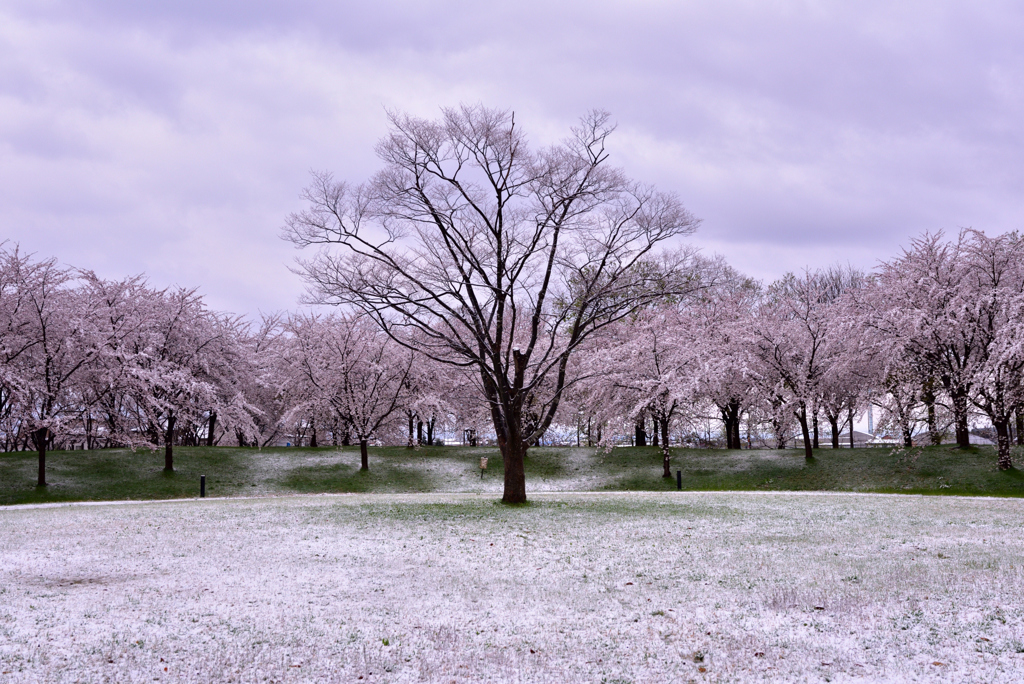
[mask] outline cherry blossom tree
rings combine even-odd
[[[527,447],[547,429],[559,406],[570,355],[594,332],[662,298],[689,288],[691,252],[656,253],[657,246],[696,229],[697,222],[677,199],[630,180],[609,165],[606,143],[612,130],[607,113],[588,114],[564,143],[533,152],[511,112],[466,106],[444,110],[441,120],[430,121],[392,113],[390,133],[377,146],[384,168],[367,183],[355,187],[335,181],[330,174],[317,174],[303,195],[310,207],[288,218],[285,236],[299,246],[341,246],[341,254],[326,250],[300,264],[320,302],[351,306],[378,323],[393,339],[439,361],[477,372],[505,464],[504,502],[526,502],[524,459]],[[540,418],[528,425],[527,412]]]
[[[750,370],[751,361],[748,354],[749,334],[754,306],[760,293],[758,284],[723,266],[723,277],[720,283],[692,301],[684,309],[685,318],[681,323],[688,332],[688,346],[698,353],[699,359],[695,371],[700,395],[712,403],[720,415],[727,449],[741,449],[740,427],[742,415],[754,398],[755,381]]]
[[[46,486],[46,453],[56,435],[75,416],[74,385],[103,346],[97,335],[95,312],[90,299],[78,288],[74,287],[75,273],[58,265],[54,259],[35,261],[28,257],[21,257],[16,249],[3,255],[4,280],[16,311],[7,312],[4,352],[12,369],[5,372],[11,379],[5,400],[10,403],[9,410],[17,413],[21,423],[31,436],[38,452],[38,487]]]
[[[805,273],[800,277],[790,274],[770,286],[751,320],[751,355],[758,363],[760,381],[776,412],[784,406],[789,407],[800,426],[806,458],[813,458],[814,443],[811,438],[810,424],[828,377],[843,360],[844,328],[837,301],[847,289],[858,286],[859,275],[848,269],[832,269]]]
[[[301,415],[331,407],[357,439],[360,446],[361,470],[368,471],[368,444],[398,413],[405,400],[413,355],[388,337],[371,321],[353,316],[325,316],[308,315],[292,317],[287,326],[293,337],[292,362],[295,376],[304,386],[303,399],[293,407],[293,414]]]
[[[959,447],[969,448],[969,410],[972,402],[988,414],[998,432],[1008,433],[1010,419],[1019,404],[1019,388],[1014,331],[1017,324],[1016,299],[1024,290],[1024,245],[1016,232],[990,239],[979,231],[963,230],[955,240],[946,241],[940,233],[923,235],[899,256],[880,265],[876,287],[869,289],[864,299],[867,323],[886,339],[899,344],[903,354],[919,370],[929,395],[934,394],[931,384],[935,378],[949,400]],[[1009,437],[1000,449],[999,467],[1010,468]]]

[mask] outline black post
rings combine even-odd
[[[677,482],[677,489],[680,490],[682,489],[682,485],[681,470],[677,470],[676,478]]]
[[[200,489],[200,497],[203,498],[206,496],[206,475],[201,476]]]

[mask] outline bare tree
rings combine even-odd
[[[605,112],[591,112],[562,144],[532,152],[512,113],[473,105],[445,110],[436,122],[390,113],[391,131],[376,147],[384,166],[368,183],[353,187],[320,172],[303,194],[310,207],[288,217],[284,236],[298,246],[341,245],[340,254],[324,247],[315,258],[299,261],[316,302],[353,306],[378,323],[395,340],[443,363],[474,369],[488,404],[504,463],[504,503],[526,502],[524,463],[527,446],[549,427],[565,387],[567,359],[589,334],[661,298],[697,287],[691,273],[692,250],[657,255],[657,245],[694,231],[699,222],[673,197],[630,180],[608,164],[607,139],[613,129]],[[524,406],[540,419],[524,421]]]

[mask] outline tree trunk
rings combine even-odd
[[[851,450],[855,448],[854,427],[854,411],[851,399],[851,404],[848,410],[849,434],[849,442]]]
[[[726,439],[726,449],[740,449],[739,430],[738,403],[733,400],[724,406],[719,406],[720,412],[722,417]]]
[[[968,418],[967,397],[963,394],[958,394],[951,397],[953,406],[956,434],[956,439],[958,447],[962,449],[966,449],[970,446]]]
[[[840,436],[838,422],[838,416],[828,413],[827,416],[830,424],[831,434],[831,443],[832,449],[839,449],[839,440]]]
[[[646,439],[645,418],[642,414],[637,420],[635,426],[635,446],[646,446],[647,442]]]
[[[813,431],[812,440],[812,449],[819,449],[819,429],[818,414],[817,410],[814,410],[812,418]]]
[[[660,443],[663,457],[663,478],[672,478],[671,469],[669,444],[668,435],[668,420],[660,420],[656,418],[654,420],[653,446],[659,446],[659,431],[661,438]]]
[[[86,419],[86,437],[85,441],[87,450],[91,450],[93,447],[93,440],[92,436],[93,432],[93,419],[91,415]]]
[[[901,422],[901,428],[903,439],[903,444],[905,448],[909,448],[913,447],[912,429],[908,423]]]
[[[423,445],[423,422],[418,420],[417,423],[417,428],[416,445]]]
[[[795,414],[800,424],[803,438],[805,455],[805,459],[813,459],[813,452],[808,423],[806,405],[801,401],[799,410]]]
[[[413,449],[415,445],[414,442],[414,415],[411,411],[407,412],[408,420],[408,436],[407,449]]]
[[[773,418],[771,422],[776,442],[776,448],[783,451],[787,446],[787,441],[786,430],[784,430],[781,422]]]
[[[315,421],[313,419],[310,424],[311,430],[311,434],[310,447],[314,448],[318,447],[317,431]]]
[[[998,460],[998,469],[1004,471],[1012,468],[1011,445],[1009,431],[1009,416],[1004,417],[999,420],[993,420],[993,424],[996,430],[997,436]]]
[[[207,444],[206,446],[210,447],[214,446],[214,436],[216,425],[217,416],[216,411],[210,411],[208,426]]]
[[[652,446],[657,447],[659,446],[660,437],[659,432],[659,422],[660,422],[658,418],[652,418],[652,440],[651,442]]]
[[[1016,432],[1016,442],[1018,446],[1024,446],[1024,412],[1019,408],[1014,411],[1015,416]]]
[[[33,432],[33,437],[36,443],[38,454],[38,473],[37,486],[42,487],[47,486],[45,475],[47,443],[49,434],[49,429],[44,427]]]
[[[368,462],[368,439],[360,439],[359,441],[361,464],[360,471],[369,471]]]
[[[502,502],[508,504],[520,504],[527,502],[525,483],[525,459],[527,448],[525,441],[517,429],[509,429],[508,438],[499,444],[503,459],[504,467],[504,490]]]
[[[933,378],[928,378],[925,382],[921,398],[926,407],[927,422],[929,433],[929,439],[932,446],[940,446],[943,436],[939,434],[935,405],[936,401],[934,390],[934,386],[935,382]]]
[[[432,417],[427,422],[427,442],[429,446],[433,446],[434,442],[434,430],[436,418]]]
[[[165,462],[164,471],[173,471],[173,444],[174,440],[176,417],[171,413],[167,419],[167,427],[165,435]]]

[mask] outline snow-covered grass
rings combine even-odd
[[[841,494],[675,493],[534,494],[531,506],[498,506],[491,495],[455,494],[347,495],[0,508],[0,682],[211,682],[384,682],[951,681],[1024,681],[1024,504],[1021,500]]]

